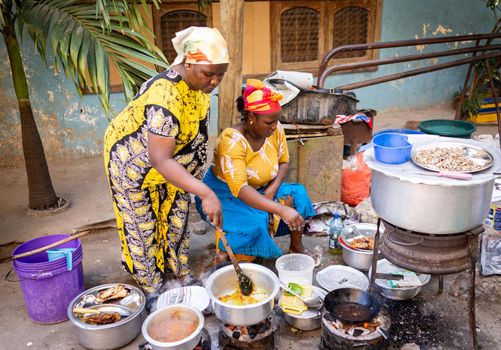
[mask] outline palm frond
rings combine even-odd
[[[142,82],[157,73],[152,67],[156,66],[167,67],[167,61],[162,53],[146,36],[139,32],[140,26],[146,26],[144,19],[140,18],[139,3],[128,3],[124,0],[98,0],[94,3],[83,3],[78,0],[26,0],[21,2],[18,9],[20,25],[25,27],[35,44],[37,49],[47,66],[47,44],[50,44],[56,69],[62,69],[67,77],[72,80],[80,95],[84,89],[88,88],[98,94],[101,104],[108,114],[110,110],[109,96],[110,78],[109,61],[116,66],[121,77],[126,98],[131,99]]]

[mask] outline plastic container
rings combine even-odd
[[[476,126],[472,122],[460,120],[438,119],[434,120],[430,120],[424,121],[419,124],[419,129],[425,133],[449,137],[464,138],[471,138],[472,133],[476,131]]]
[[[278,258],[275,265],[278,272],[279,279],[284,283],[287,284],[291,282],[306,285],[312,285],[313,277],[313,271],[315,264],[313,257],[303,254],[294,253],[285,255]]]
[[[58,323],[68,319],[67,310],[68,306],[73,299],[84,290],[84,280],[82,262],[83,256],[81,243],[78,239],[61,245],[59,248],[76,248],[72,256],[72,270],[68,271],[66,259],[49,260],[47,251],[14,260],[13,267],[19,278],[27,312],[31,320],[37,323],[46,324]],[[70,236],[64,234],[39,237],[22,244],[13,251],[13,255],[21,254],[59,241]]]
[[[410,129],[405,129],[401,128],[403,129],[385,129],[373,134],[373,136],[374,136],[386,133],[394,133],[410,135],[419,134],[424,134],[422,131]]]
[[[412,146],[405,135],[396,133],[384,133],[375,136],[372,141],[374,145],[375,159],[383,163],[394,164],[400,164],[406,162],[410,159],[411,155]]]
[[[333,255],[340,255],[342,252],[342,248],[339,242],[339,238],[343,230],[344,225],[342,220],[337,212],[336,212],[331,220],[329,224],[329,253]]]

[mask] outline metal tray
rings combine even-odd
[[[419,151],[437,148],[463,148],[464,154],[470,158],[474,163],[479,165],[478,169],[466,171],[453,171],[457,173],[476,173],[487,169],[491,167],[494,161],[492,155],[487,151],[481,147],[469,144],[456,142],[450,142],[448,143],[443,142],[439,143],[435,143],[423,145],[418,147],[414,147],[411,156],[412,161],[418,166],[427,170],[436,172],[447,171],[430,164],[425,164],[417,161],[416,156]]]

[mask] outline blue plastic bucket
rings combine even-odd
[[[374,145],[375,159],[381,162],[391,164],[398,164],[406,162],[410,159],[412,146],[405,135],[396,133],[382,133],[374,137],[372,141]]]
[[[66,259],[49,260],[47,251],[14,260],[13,267],[19,278],[25,302],[27,312],[31,320],[37,323],[46,324],[58,323],[68,319],[67,310],[68,306],[73,299],[84,290],[84,279],[82,262],[83,258],[82,246],[79,240],[74,240],[59,246],[63,248],[77,248],[72,255],[72,271],[68,270]],[[36,238],[20,245],[13,251],[13,255],[21,254],[59,241],[70,236],[65,234],[60,234]]]

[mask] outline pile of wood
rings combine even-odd
[[[284,129],[286,134],[287,140],[300,139],[305,139],[317,137],[332,136],[342,135],[342,131],[340,126],[336,124],[332,124],[326,125],[318,124],[320,125],[293,123],[295,124],[287,123],[281,123]]]

